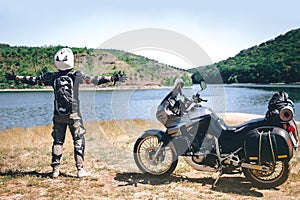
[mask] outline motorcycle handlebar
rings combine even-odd
[[[189,99],[184,96],[185,97],[184,100],[181,105],[183,106],[182,109],[187,112],[190,111],[191,108],[198,104],[202,102],[208,102],[206,101],[208,100],[204,99],[201,98],[199,93],[195,94],[197,95],[193,95],[191,99]]]
[[[175,113],[174,110],[178,105],[178,109],[180,109],[179,106],[179,104],[182,110],[183,108],[183,111],[188,111],[193,107],[198,104],[202,102],[209,102],[206,100],[201,98],[199,92],[197,92],[195,96],[194,94],[191,99],[186,97],[183,93],[182,90],[184,83],[182,79],[177,79],[175,82],[174,87],[172,91],[165,100],[167,100],[169,105],[169,109],[174,113]],[[177,97],[178,95],[183,96],[183,99],[179,100]],[[172,103],[171,104],[170,99],[173,99],[174,103]],[[175,106],[175,102],[177,102],[176,104]],[[202,87],[202,89],[201,92],[203,89]]]
[[[195,103],[206,102],[208,101],[206,100],[201,98],[199,93],[195,94],[197,95],[193,95],[193,100]]]

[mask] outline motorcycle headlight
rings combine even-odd
[[[286,106],[284,107],[280,110],[279,116],[280,118],[283,122],[287,122],[293,119],[294,113],[294,109],[290,106]]]

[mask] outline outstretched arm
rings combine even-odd
[[[103,77],[94,76],[96,77],[91,78],[93,79],[86,80],[87,85],[88,84],[92,84],[91,83],[95,85],[98,85],[103,84],[109,82],[113,82],[112,78],[110,77],[101,76]]]
[[[53,81],[60,75],[59,72],[48,72],[37,77],[29,76],[21,76],[17,75],[13,72],[11,73],[6,73],[5,76],[7,80],[14,80],[17,84],[20,80],[22,82],[20,83],[25,83],[31,85],[46,85],[50,86],[53,85]],[[108,82],[112,82],[114,86],[118,80],[118,82],[124,82],[127,78],[125,74],[120,72],[111,77],[104,77],[106,76],[99,77],[97,76],[92,78],[80,71],[75,71],[74,75],[77,80],[79,80],[79,83],[82,83],[98,85],[103,84]]]
[[[21,81],[21,83],[25,83],[31,85],[36,85],[40,82],[38,82],[36,77],[28,76],[20,76],[15,74],[15,72],[11,72],[13,73],[6,73],[5,76],[7,80],[13,80],[17,82]]]
[[[121,71],[120,71],[112,77],[114,85],[113,83],[114,86],[116,83],[117,82],[125,82],[127,79],[127,77],[125,73],[124,74],[124,71],[122,75]]]
[[[118,81],[120,82],[124,82],[127,78],[125,74],[123,73],[122,75],[121,70],[119,73],[111,77],[104,76],[100,77],[96,76],[92,78],[91,78],[87,76],[86,75],[83,79],[83,83],[98,85],[103,84],[108,82],[112,82],[114,86]]]

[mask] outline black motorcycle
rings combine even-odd
[[[163,100],[158,107],[156,115],[157,119],[166,127],[166,130],[146,130],[144,134],[138,138],[134,146],[134,159],[139,169],[144,173],[158,177],[170,175],[175,169],[178,163],[178,157],[183,156],[189,165],[195,169],[201,171],[220,172],[212,187],[214,187],[223,173],[243,173],[248,180],[255,186],[263,188],[271,188],[276,187],[282,184],[287,180],[290,173],[290,161],[293,156],[293,152],[298,148],[298,133],[295,121],[293,119],[294,113],[293,102],[288,99],[287,93],[283,92],[276,93],[270,101],[269,106],[269,110],[264,118],[255,119],[237,126],[229,126],[210,109],[201,105],[200,102],[208,102],[200,97],[200,92],[206,88],[206,83],[202,80],[200,85],[201,89],[190,100],[182,93],[183,81],[180,79],[175,82],[174,88]]]

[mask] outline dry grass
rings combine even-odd
[[[228,176],[222,177],[216,189],[212,190],[211,186],[217,174],[199,172],[192,169],[181,159],[175,172],[171,177],[164,179],[154,179],[141,174],[135,165],[132,154],[132,148],[136,139],[144,130],[152,128],[163,128],[159,123],[140,120],[127,120],[123,121],[109,121],[84,123],[88,132],[86,136],[87,144],[85,168],[93,173],[92,178],[80,179],[75,178],[76,172],[73,156],[73,148],[70,133],[67,134],[62,161],[62,176],[55,180],[49,177],[51,170],[50,164],[51,156],[51,146],[52,142],[51,133],[52,126],[29,128],[16,128],[0,132],[1,139],[0,146],[0,199],[117,199],[232,199],[296,199],[300,194],[298,189],[300,185],[299,169],[300,159],[298,154],[292,161],[293,169],[289,181],[275,190],[260,190],[252,187],[250,183],[246,182],[242,175]],[[233,114],[231,119],[226,118],[230,124],[240,123]]]

